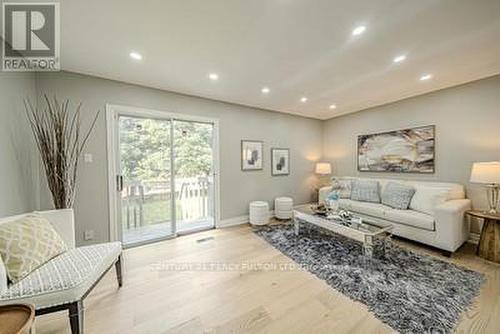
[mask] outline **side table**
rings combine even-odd
[[[483,258],[493,262],[500,263],[500,214],[492,214],[487,212],[476,210],[471,210],[466,212],[467,215],[478,218],[483,219],[484,222],[482,228],[479,243],[477,249],[477,255]]]
[[[0,306],[0,333],[5,334],[23,334],[32,333],[32,327],[35,315],[35,310],[33,305],[25,304],[12,304],[8,305],[4,305]]]

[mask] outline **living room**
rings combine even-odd
[[[297,332],[306,333],[496,333],[500,328],[500,215],[498,206],[500,181],[500,4],[497,0],[400,2],[391,0],[363,1],[173,1],[153,2],[77,0],[60,2],[2,1],[2,70],[0,74],[0,320],[0,333],[219,333],[234,332],[265,333]]]

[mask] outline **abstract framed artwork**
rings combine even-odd
[[[241,140],[241,171],[248,171],[263,170],[263,141],[245,140]]]
[[[359,172],[385,172],[408,173],[417,173],[430,174],[435,172],[435,126],[431,125],[412,128],[358,136],[358,141],[357,145],[358,151],[357,163]]]
[[[289,149],[285,148],[271,148],[271,165],[272,163],[271,174],[274,176],[278,176],[289,175],[290,171],[290,156]]]

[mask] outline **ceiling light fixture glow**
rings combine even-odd
[[[142,60],[143,57],[142,56],[140,53],[133,51],[129,53],[129,56],[133,59],[138,60]]]
[[[406,59],[406,55],[398,55],[400,56],[396,56],[393,60],[394,63],[398,63],[404,61]]]
[[[420,81],[424,81],[428,80],[432,78],[432,75],[430,74],[424,74],[426,75],[422,75],[420,78]]]
[[[356,36],[360,35],[365,32],[366,28],[365,26],[359,26],[357,27],[352,31],[352,35]]]
[[[334,104],[331,104],[329,107],[329,109],[333,110],[337,108],[338,107]]]
[[[214,81],[218,80],[219,77],[217,73],[210,73],[208,76],[210,80]]]
[[[307,97],[303,97],[299,100],[303,103],[305,103],[309,100],[308,99]]]
[[[264,94],[268,94],[270,91],[271,90],[267,87],[263,87],[261,90],[262,93]]]

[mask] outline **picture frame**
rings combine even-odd
[[[241,140],[241,171],[256,171],[263,170],[263,164],[264,166],[263,157],[263,141],[253,140]]]
[[[436,136],[435,125],[428,125],[364,135],[358,135],[357,148],[357,166],[359,172],[381,172],[431,174],[435,173],[435,142]],[[382,151],[385,155],[380,155]]]
[[[290,174],[290,150],[287,148],[271,148],[271,172],[272,176],[285,176]]]

